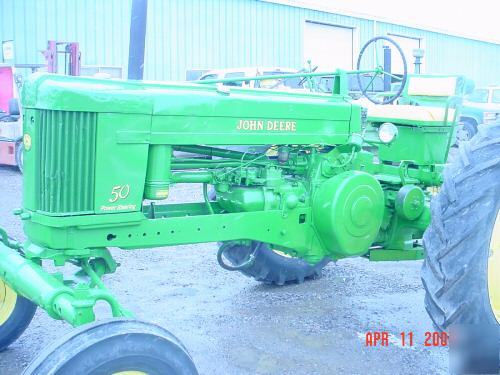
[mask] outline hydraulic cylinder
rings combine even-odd
[[[0,243],[0,277],[17,293],[25,297],[38,305],[44,309],[54,318],[59,319],[63,319],[73,325],[78,325],[80,318],[73,304],[74,300],[73,292],[71,288],[67,287],[57,278],[46,271],[40,266],[34,262],[23,257],[16,251]]]

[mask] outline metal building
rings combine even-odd
[[[413,62],[412,49],[424,48],[423,71],[429,73],[464,74],[475,80],[477,85],[500,83],[500,44],[383,22],[379,20],[338,14],[301,5],[305,1],[225,0],[149,0],[144,78],[151,80],[185,80],[189,71],[248,66],[273,66],[302,68],[308,58],[325,68],[353,68],[361,45],[375,35],[389,35],[402,45],[409,61]],[[126,76],[127,66],[131,0],[0,0],[0,41],[13,40],[15,64],[44,63],[41,51],[49,40],[78,41],[80,45],[83,66],[111,70],[117,75]]]

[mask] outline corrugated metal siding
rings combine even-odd
[[[15,43],[15,59],[17,63],[44,63],[45,61],[40,51],[45,49],[48,40],[67,41],[79,41],[82,53],[82,64],[87,65],[97,65],[124,66],[128,58],[128,42],[130,15],[130,0],[85,0],[81,1],[63,0],[0,0],[0,40],[14,39]]]
[[[253,0],[149,0],[149,4],[145,68],[145,79],[158,80],[181,80],[186,78],[186,70],[236,67],[241,66],[277,66],[297,68],[304,66],[303,45],[303,29],[306,20],[355,28],[355,51],[374,34],[374,21]],[[126,76],[131,0],[0,0],[0,39],[15,39],[16,59],[17,63],[43,63],[43,58],[39,51],[44,48],[48,39],[80,42],[83,65],[104,65],[121,66]],[[475,79],[479,86],[500,81],[500,45],[477,41],[385,23],[376,22],[377,35],[394,33],[424,38],[426,52],[425,63],[427,73],[442,73],[465,74]],[[336,53],[333,40],[332,45],[324,47]]]
[[[303,55],[303,26],[306,20],[310,20],[359,28],[364,36],[369,33],[371,22],[358,19],[304,9],[247,0],[209,0],[205,1],[191,0],[166,2],[161,0],[150,0],[145,67],[145,77],[159,79],[165,78],[185,79],[187,69],[203,69],[245,66],[277,66],[298,68],[304,66]],[[332,41],[332,53],[336,52]]]
[[[423,38],[425,53],[425,67],[426,73],[443,74],[463,74],[475,80],[477,86],[483,86],[489,84],[500,84],[500,45],[496,44],[473,40],[416,29],[407,27],[384,23],[377,23],[377,30],[378,34],[394,33],[399,35]],[[413,65],[409,68],[413,71]]]

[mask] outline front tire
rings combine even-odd
[[[426,255],[422,270],[422,280],[426,292],[425,307],[436,327],[443,330],[454,324],[489,324],[498,325],[494,310],[499,308],[497,300],[493,301],[493,290],[500,287],[500,270],[494,262],[489,262],[491,241],[500,206],[500,124],[480,127],[478,133],[472,140],[461,145],[457,162],[447,167],[444,173],[444,183],[439,194],[432,201],[431,223],[424,235],[424,243]],[[500,230],[500,225],[495,230]]]
[[[11,344],[20,337],[21,334],[26,330],[34,316],[37,306],[27,299],[18,295],[6,284],[0,279],[0,351],[4,350]]]
[[[326,258],[313,266],[302,259],[288,256],[278,251],[274,250],[267,244],[253,241],[250,245],[240,245],[236,244],[229,247],[224,251],[224,254],[234,266],[241,264],[247,260],[251,254],[254,254],[255,259],[251,266],[239,271],[245,275],[267,284],[283,285],[287,283],[301,283],[308,279],[320,277],[322,270],[330,260]]]
[[[24,146],[22,140],[16,143],[16,151],[15,158],[17,166],[20,172],[23,173],[24,167]]]
[[[171,334],[159,326],[134,320],[124,319],[116,319],[83,326],[75,330],[68,336],[62,338],[46,349],[25,369],[24,375],[93,375],[128,374],[135,373],[153,375],[198,375],[197,370],[189,354],[182,344]]]

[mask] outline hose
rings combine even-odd
[[[207,183],[204,183],[203,186],[203,195],[205,203],[210,214],[214,214],[214,211],[211,205],[208,195],[208,188]]]
[[[12,249],[16,250],[20,250],[22,249],[22,245],[17,241],[13,239],[9,236],[4,228],[0,227],[0,242],[4,243],[6,246]]]
[[[254,264],[255,260],[255,256],[258,249],[260,248],[260,244],[256,246],[254,251],[249,255],[247,260],[244,261],[240,264],[236,266],[232,266],[225,263],[222,257],[224,252],[230,245],[225,243],[221,246],[220,247],[217,253],[217,260],[219,264],[222,268],[227,270],[230,271],[237,271],[245,269],[250,267]]]

